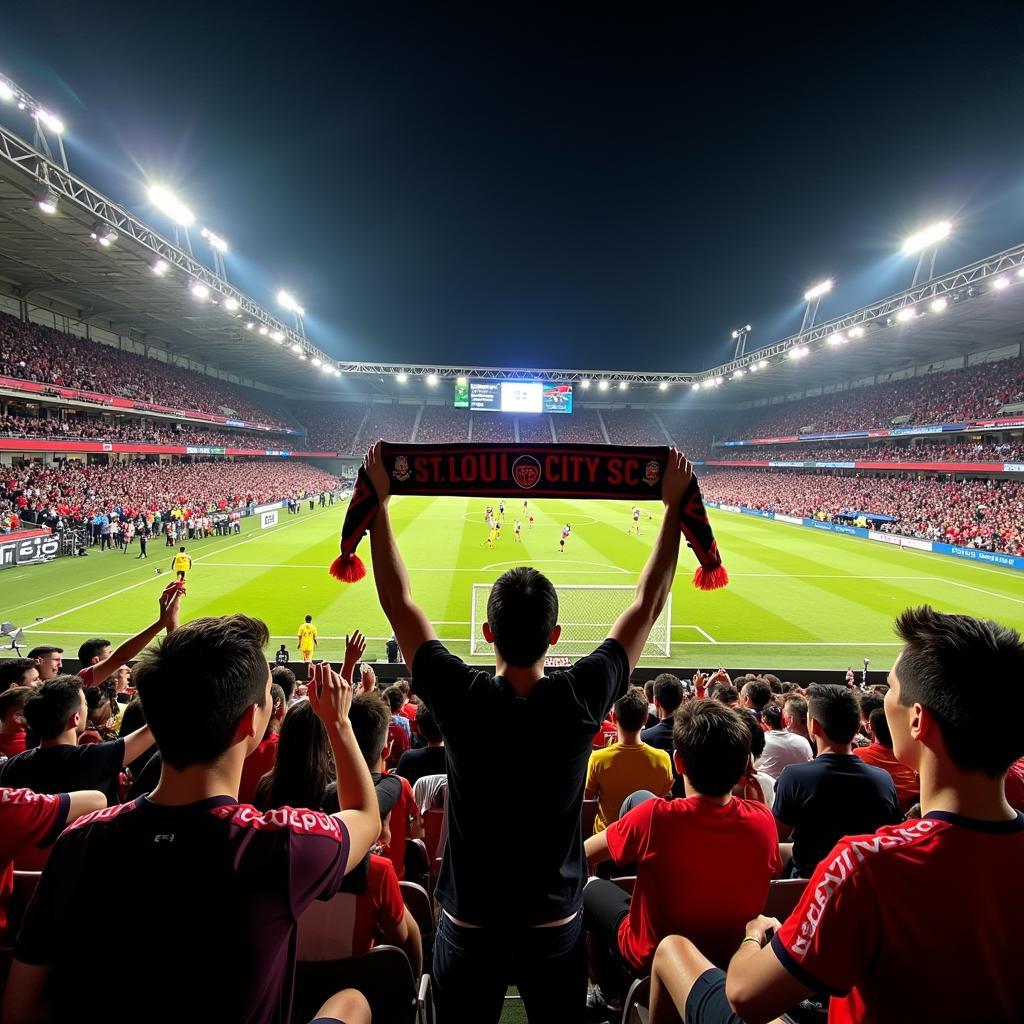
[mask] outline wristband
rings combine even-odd
[[[762,948],[762,944],[760,938],[753,936],[746,936],[741,940],[741,944],[748,942],[754,942],[758,944],[759,948]]]

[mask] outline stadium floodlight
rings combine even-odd
[[[269,332],[269,328],[265,325],[260,325],[258,333],[263,336],[267,336]]]
[[[294,343],[289,347],[292,352],[297,354],[301,352],[301,347],[298,343]]]
[[[228,244],[224,239],[205,227],[201,229],[201,236],[207,240],[212,248],[221,253],[225,253],[230,250]]]
[[[861,326],[858,325],[850,329],[848,333],[850,338],[859,338],[863,337],[865,333],[865,329]]]
[[[581,388],[585,390],[590,388],[591,382],[589,378],[584,378],[581,382]]]
[[[323,365],[322,360],[318,357],[314,357],[311,361],[313,366],[319,367]]]
[[[758,364],[758,369],[766,369],[769,364],[767,360],[761,360]]]
[[[190,291],[195,298],[201,301],[208,301],[211,295],[210,290],[206,285],[198,281],[194,281],[190,286]]]
[[[162,212],[173,220],[178,225],[187,228],[195,221],[195,216],[190,209],[186,206],[166,188],[160,185],[154,185],[149,187],[147,194],[150,202]]]
[[[738,369],[732,374],[732,379],[735,380],[742,378],[744,376],[744,372],[742,369]]]
[[[52,215],[56,213],[58,202],[58,197],[55,191],[47,187],[45,187],[38,192],[36,197],[38,206],[41,211],[48,215]]]
[[[932,301],[929,308],[934,313],[939,313],[944,311],[948,305],[948,300],[944,297],[939,297]]]
[[[223,306],[229,312],[234,312],[238,310],[239,304],[237,300],[233,297],[230,296],[224,299]]]
[[[902,248],[903,253],[907,255],[913,254],[936,246],[949,236],[952,226],[949,221],[939,221],[917,232],[906,239]]]
[[[335,377],[341,377],[341,370],[336,367],[334,367],[332,372]]]
[[[458,377],[456,382],[460,385],[466,385],[467,383],[467,378],[465,377]]]
[[[598,386],[600,390],[604,391],[608,390],[609,386],[609,382],[604,379],[599,381]]]
[[[618,385],[619,390],[626,390],[628,387],[628,382],[624,380],[621,380]]]
[[[697,391],[701,390],[701,382],[694,382],[692,385],[692,390]]]
[[[327,364],[317,359],[313,359],[313,365],[319,365],[322,372],[329,374],[334,372],[334,368]]]
[[[165,276],[170,268],[168,263],[162,259],[157,259],[150,267],[152,273],[160,277]]]
[[[307,357],[305,353],[301,353],[297,356],[300,360],[305,361],[307,360]]]
[[[1011,282],[1006,276],[999,276],[993,282],[993,288],[999,291],[1003,290],[1010,286]]]
[[[285,336],[280,330],[275,330],[270,333],[271,339],[277,343],[283,343]],[[299,346],[293,346],[293,350],[298,350]]]
[[[14,100],[16,93],[11,84],[4,80],[0,79],[0,99],[9,102]]]
[[[847,340],[845,335],[841,332],[836,332],[829,336],[828,341],[828,345],[835,346],[845,343]]]
[[[118,237],[118,233],[112,226],[98,220],[93,226],[91,232],[91,238],[99,243],[102,247],[108,247],[114,243]]]
[[[796,361],[797,361],[803,358],[808,354],[807,349],[801,346],[797,346],[789,350],[788,357]]]
[[[42,122],[44,126],[60,136],[65,130],[65,124],[60,118],[48,111],[42,108],[38,108],[35,113],[37,120]]]
[[[911,306],[901,308],[896,315],[897,322],[906,322],[914,318],[917,314],[915,307]]]
[[[665,381],[661,381],[659,384],[659,391],[665,391],[668,387],[668,383]]]
[[[428,385],[432,387],[437,385],[438,378],[435,373],[431,373],[426,376],[426,381]]]
[[[396,381],[403,384],[407,382],[408,378],[408,374],[404,372],[400,372],[396,374]]]
[[[1024,266],[1023,266],[1018,269],[1017,274],[1018,278],[1024,278]]]
[[[292,312],[301,317],[304,317],[305,311],[288,291],[284,290],[279,290],[277,297],[278,303],[284,308]]]
[[[804,301],[809,302],[818,299],[832,290],[834,284],[833,279],[828,278],[806,291],[804,295]]]
[[[749,372],[752,373],[758,372],[759,368],[759,364],[755,362],[750,364],[748,368]]]
[[[245,326],[244,324],[246,330],[253,330],[255,327],[255,322],[250,320],[251,321],[246,321]]]

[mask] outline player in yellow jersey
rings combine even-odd
[[[177,575],[178,580],[184,581],[186,572],[192,568],[192,558],[186,554],[186,550],[183,545],[174,557],[172,563],[172,569]]]
[[[318,644],[318,635],[316,627],[312,625],[312,616],[307,614],[303,623],[297,630],[298,648],[303,661],[307,663],[312,661],[314,649]]]
[[[493,548],[497,537],[497,525],[492,521],[489,529],[488,538],[485,545],[490,548]]]

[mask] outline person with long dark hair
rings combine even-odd
[[[325,727],[308,701],[300,701],[287,712],[281,725],[274,767],[261,778],[256,787],[253,803],[259,810],[264,811],[285,806],[319,808],[326,789],[336,778],[334,759]]]

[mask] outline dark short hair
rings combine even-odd
[[[50,740],[55,738],[66,730],[68,719],[74,714],[81,711],[83,684],[81,678],[75,675],[60,675],[36,688],[24,707],[24,715],[28,726],[42,740]]]
[[[388,703],[379,691],[374,690],[368,693],[360,693],[353,699],[349,715],[354,735],[367,766],[372,769],[377,765],[387,741],[391,714]]]
[[[980,771],[994,778],[1004,773],[1012,763],[1024,755],[1024,736],[1017,715],[994,710],[989,682],[996,679],[1019,680],[1024,674],[1024,644],[1018,632],[993,621],[936,612],[929,605],[904,611],[896,620],[896,631],[905,645],[898,658],[899,701],[904,706],[920,703],[935,717],[949,756],[960,771]]]
[[[739,693],[735,686],[723,682],[714,684],[708,696],[712,699],[724,704],[731,705],[738,701],[739,697]]]
[[[625,732],[636,732],[643,728],[647,720],[649,710],[647,699],[641,687],[630,687],[622,697],[615,701],[613,705],[617,722]]]
[[[876,742],[890,749],[893,749],[893,741],[886,717],[884,709],[880,707],[871,711],[869,719],[869,723]]]
[[[401,690],[407,698],[411,692],[411,687],[409,681],[406,679],[397,679],[393,685]]]
[[[818,722],[829,741],[838,744],[849,744],[860,728],[860,707],[856,694],[844,685],[830,684],[812,684],[808,690],[808,711],[810,718]]]
[[[743,687],[747,697],[759,713],[772,699],[772,691],[771,687],[767,681],[763,679],[754,679],[745,683]]]
[[[756,717],[747,710],[741,709],[739,712],[750,733],[750,755],[755,760],[763,754],[766,744],[766,735],[762,729]]]
[[[296,684],[296,677],[294,672],[285,666],[276,666],[271,671],[272,682],[281,687],[285,695],[285,700],[290,701],[293,695]]]
[[[119,736],[124,737],[140,728],[146,724],[145,714],[139,696],[134,696],[122,711],[119,729]]]
[[[19,708],[23,709],[29,697],[35,692],[35,688],[24,686],[12,686],[0,693],[0,720],[14,708]]]
[[[492,587],[487,606],[487,620],[494,638],[494,645],[501,656],[508,664],[519,667],[529,667],[542,659],[550,646],[550,637],[557,624],[558,610],[558,599],[556,591],[548,579],[531,567],[516,567],[502,574]]]
[[[44,645],[35,647],[29,651],[27,656],[30,660],[45,656],[52,653],[58,653],[63,654],[64,649],[56,646],[48,645]]]
[[[305,617],[305,622],[307,623],[311,623],[312,619],[311,615],[307,614]]]
[[[797,686],[793,682],[787,681],[783,681],[781,684],[781,694],[787,694]]]
[[[783,713],[782,707],[778,703],[771,701],[762,709],[761,716],[763,721],[767,724],[770,729],[777,730],[781,729],[783,725],[782,717]]]
[[[431,711],[425,704],[421,704],[417,712],[416,719],[417,728],[421,736],[428,742],[438,742],[443,740],[443,736],[439,726]]]
[[[183,546],[182,545],[179,549],[180,552],[184,552],[185,551],[185,547]]]
[[[37,667],[34,660],[28,658],[0,659],[0,692],[14,686],[19,685],[26,672]]]
[[[781,684],[780,678],[775,675],[771,673],[765,673],[760,677],[769,684],[770,687],[773,684]]]
[[[406,702],[404,693],[401,688],[394,684],[384,689],[383,696],[389,707],[392,715],[397,714],[403,707]]]
[[[252,705],[264,706],[270,672],[263,651],[270,638],[265,622],[239,613],[227,616],[198,618],[179,627],[156,647],[145,652],[134,672],[134,681],[163,761],[180,771],[193,764],[214,764],[230,747],[240,718]],[[192,693],[201,695],[202,707],[198,714],[192,701],[185,699],[182,682],[187,679]]]
[[[649,679],[644,682],[643,687],[645,694],[649,702],[652,702],[654,698],[654,679]]]
[[[653,681],[654,698],[658,705],[671,715],[683,702],[684,690],[682,682],[675,676],[670,673],[661,673]]]
[[[805,698],[797,694],[792,694],[787,696],[784,702],[784,709],[789,716],[802,724],[806,724],[808,711],[808,706]]]
[[[92,711],[102,706],[106,702],[110,702],[112,712],[116,701],[113,680],[108,679],[101,684],[85,688],[87,710]]]
[[[884,706],[884,698],[876,693],[868,692],[862,692],[859,697],[859,702],[862,720],[870,721],[870,717],[873,711]]]
[[[110,641],[103,638],[96,637],[87,640],[80,645],[78,652],[78,659],[80,668],[85,668],[91,664],[92,658],[99,654],[105,647],[111,646]]]
[[[699,793],[709,796],[722,796],[730,792],[745,772],[750,751],[751,734],[749,725],[742,720],[744,716],[750,718],[756,728],[758,723],[749,715],[712,700],[688,701],[678,709],[674,717],[673,745],[684,766],[686,778]]]

